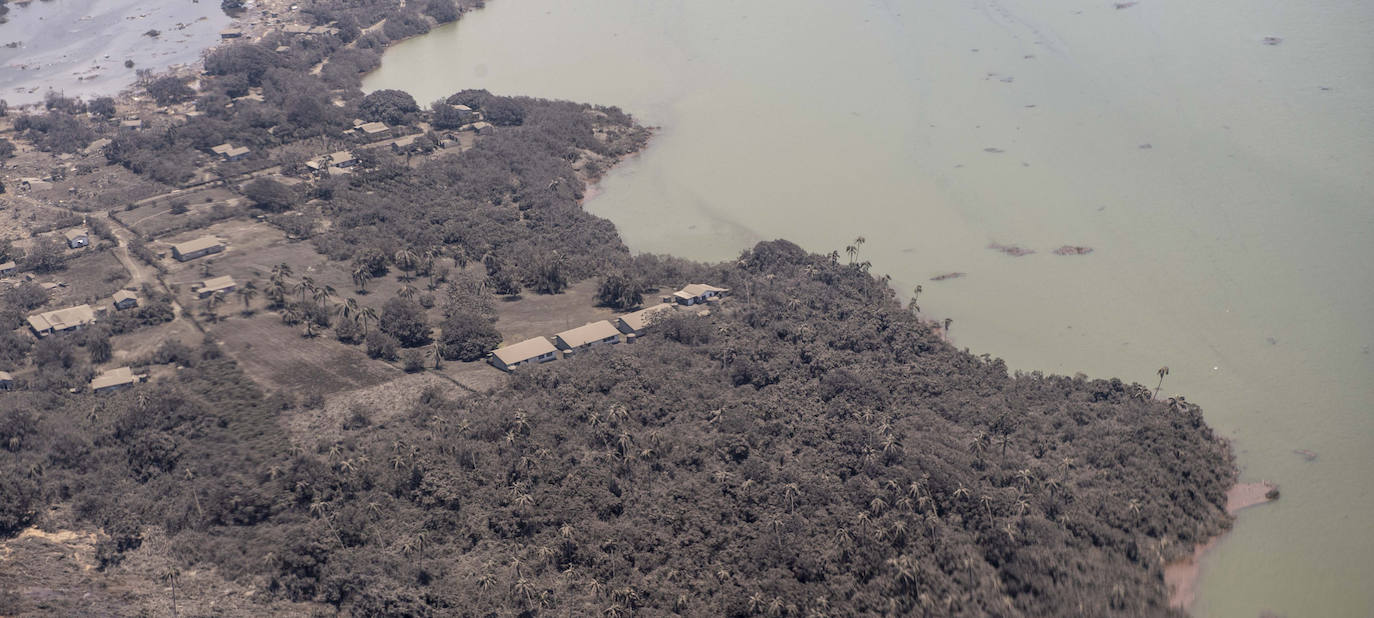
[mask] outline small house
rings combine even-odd
[[[146,379],[146,376],[134,374],[129,367],[119,367],[102,373],[94,378],[90,384],[92,391],[96,393],[107,393],[126,388]]]
[[[621,332],[610,322],[606,320],[601,320],[559,333],[554,336],[554,342],[557,347],[567,353],[572,353],[579,350],[589,349],[595,346],[615,344],[619,343]]]
[[[229,292],[235,289],[235,283],[232,277],[226,275],[212,278],[204,281],[194,288],[197,298],[202,299],[207,298],[218,292]]]
[[[122,310],[132,308],[138,306],[138,297],[134,292],[127,290],[119,290],[112,295],[113,305],[116,310]]]
[[[374,136],[388,132],[390,129],[384,122],[367,122],[354,127],[354,131],[361,135],[368,136]]]
[[[9,390],[13,388],[14,384],[14,379],[12,375],[5,371],[0,371],[0,390]]]
[[[68,308],[34,314],[27,317],[27,322],[36,335],[40,337],[55,333],[73,331],[89,325],[96,321],[94,310],[88,304],[84,304]]]
[[[225,248],[223,242],[212,236],[205,236],[197,239],[172,245],[172,254],[175,259],[183,262],[203,256],[222,252]]]
[[[309,34],[311,27],[303,24],[297,24],[293,23],[287,25],[282,28],[283,33],[290,35],[298,35]]]
[[[415,143],[421,134],[414,134],[399,138],[391,142],[391,148],[394,154],[405,154],[413,151],[415,147]]]
[[[729,289],[716,287],[706,284],[689,284],[673,294],[670,298],[676,303],[689,306],[704,303],[728,293]]]
[[[656,320],[675,311],[676,306],[668,303],[662,303],[644,309],[620,316],[616,320],[616,325],[619,330],[627,335],[641,336],[646,328]]]
[[[9,276],[14,275],[17,271],[17,266],[16,262],[11,260],[0,264],[0,276]]]
[[[222,39],[236,39],[243,36],[243,30],[236,28],[230,28],[221,31],[220,35]]]
[[[350,168],[358,162],[351,152],[347,151],[339,151],[316,160],[308,161],[305,166],[315,171],[321,171],[331,167],[338,168]]]
[[[495,131],[495,126],[488,122],[483,121],[481,122],[476,122],[466,126],[478,135],[484,136],[493,134]]]
[[[89,238],[85,229],[73,229],[64,232],[64,236],[69,247],[73,249],[84,247],[89,245]]]
[[[120,122],[120,126],[122,129],[135,130],[141,130],[143,127],[143,123],[141,119],[135,119],[127,119]]]
[[[545,338],[541,336],[512,345],[503,347],[493,351],[489,357],[489,362],[499,369],[509,372],[522,365],[529,364],[536,364],[557,360],[557,348]]]

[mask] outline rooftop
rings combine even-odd
[[[234,287],[235,283],[231,276],[226,275],[205,280],[198,289],[198,292],[214,292]]]
[[[677,296],[696,297],[700,296],[709,292],[726,293],[729,289],[712,286],[707,284],[690,284],[685,286],[674,295]]]
[[[574,348],[594,342],[620,335],[620,331],[607,320],[601,320],[559,333],[555,335],[570,347]]]
[[[72,229],[64,232],[64,236],[69,240],[73,240],[79,238],[88,236],[86,230],[82,229]]]
[[[51,330],[63,330],[95,322],[94,310],[87,303],[73,307],[40,313],[28,316],[27,320],[34,329],[40,331]]]
[[[219,246],[223,244],[219,239],[213,236],[205,236],[190,241],[174,244],[173,249],[178,253],[183,255]]]
[[[134,292],[126,290],[119,290],[112,295],[113,300],[116,302],[121,302],[127,300],[137,300],[137,296]]]
[[[104,388],[126,385],[135,383],[138,379],[129,367],[119,367],[105,372],[94,378],[90,384],[92,390],[98,390]]]
[[[662,303],[627,314],[620,316],[619,319],[628,327],[635,331],[642,330],[653,317],[665,311],[674,311],[676,306],[668,303]]]
[[[356,127],[356,129],[366,134],[373,134],[386,131],[390,128],[385,123],[379,122],[367,122]]]
[[[541,336],[495,350],[491,353],[507,365],[523,362],[550,353],[556,353],[557,349],[547,338]]]

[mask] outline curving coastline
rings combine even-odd
[[[1206,554],[1221,541],[1225,532],[1195,546],[1193,552],[1184,558],[1167,564],[1164,571],[1164,579],[1169,592],[1169,606],[1189,612],[1196,599],[1201,571],[1201,563]],[[1242,510],[1278,499],[1278,485],[1262,481],[1249,483],[1237,483],[1228,490],[1226,496],[1226,513],[1233,518]]]

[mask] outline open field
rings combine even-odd
[[[145,357],[157,350],[165,341],[177,340],[193,349],[200,344],[203,336],[188,320],[176,320],[168,323],[142,327],[131,332],[111,337],[112,358],[110,366],[119,366],[126,365],[134,360]]]
[[[35,280],[41,282],[62,282],[65,286],[53,288],[50,292],[50,306],[61,307],[84,303],[109,305],[111,294],[127,285],[130,278],[126,270],[111,251],[97,251],[89,247],[78,251],[85,252],[66,262],[66,269],[51,274],[38,276]]]
[[[327,335],[309,339],[303,337],[300,329],[284,325],[278,315],[271,312],[261,312],[250,318],[231,317],[215,324],[207,324],[207,332],[222,344],[223,350],[237,360],[248,375],[265,388],[295,395],[337,393],[379,384],[402,375],[400,371],[383,362],[369,359],[360,347],[343,344]]]
[[[607,308],[598,306],[595,296],[597,285],[596,280],[587,280],[571,286],[562,295],[544,295],[527,292],[517,301],[495,301],[500,319],[495,326],[503,335],[506,346],[541,335],[550,337],[556,333],[594,321],[614,318],[618,313]]]

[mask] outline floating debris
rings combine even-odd
[[[963,272],[951,272],[932,277],[930,280],[933,281],[942,281],[951,279],[955,279],[964,277],[967,274]]]
[[[1152,144],[1150,143],[1145,143],[1138,145],[1138,148],[1142,150],[1148,150],[1153,148]]]
[[[1131,1],[1129,2],[1119,2],[1114,4],[1115,9],[1120,10],[1130,8],[1137,5],[1139,3],[1135,1]]]
[[[1316,460],[1318,456],[1316,452],[1306,449],[1294,449],[1292,452],[1302,457],[1306,461],[1310,462]]]
[[[1000,148],[990,147],[987,148],[983,148],[984,152],[995,154],[1000,154],[1006,152]]]
[[[1029,249],[1015,245],[1004,245],[993,242],[986,247],[1014,257],[1020,257],[1035,253],[1034,250]]]
[[[1065,245],[1058,248],[1052,252],[1056,255],[1064,256],[1073,255],[1085,255],[1093,252],[1094,248],[1083,246],[1077,246]]]
[[[1271,36],[1267,36],[1262,39],[1263,45],[1276,46],[1282,43],[1283,39],[1279,37]]]

